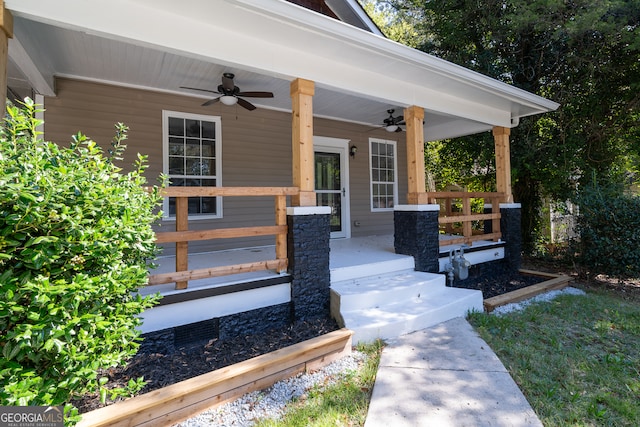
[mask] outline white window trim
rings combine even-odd
[[[372,170],[373,165],[372,164],[373,152],[372,147],[373,143],[381,143],[388,144],[393,146],[394,166],[394,177],[393,188],[394,194],[393,196],[394,206],[398,206],[398,178],[397,155],[397,141],[377,138],[369,138],[369,169],[370,195],[369,199],[371,212],[382,212],[393,211],[394,207],[388,208],[375,208],[373,202],[374,195],[373,192],[373,186],[374,184]]]
[[[162,110],[163,164],[163,173],[169,177],[169,146],[168,123],[170,117],[216,122],[216,137],[215,141],[216,157],[216,187],[222,187],[222,144],[221,117],[173,111],[167,110]],[[223,218],[223,210],[222,197],[216,197],[216,215],[189,215],[189,220],[197,220],[216,219]],[[163,201],[163,220],[171,221],[175,221],[176,217],[169,217],[169,198],[165,197]]]

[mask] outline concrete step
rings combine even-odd
[[[394,255],[395,259],[379,260],[372,259],[369,263],[361,264],[362,260],[359,260],[357,265],[343,265],[335,268],[331,268],[330,273],[331,281],[332,285],[339,282],[356,279],[368,276],[374,273],[377,275],[407,270],[413,270],[415,267],[415,262],[413,257],[404,255]]]
[[[405,301],[445,287],[445,275],[419,272],[412,269],[388,272],[331,283],[332,298],[337,299],[341,312],[346,312],[374,307],[379,305]],[[374,271],[378,271],[377,267]]]
[[[369,263],[351,266],[345,265],[331,270],[331,313],[340,325],[354,331],[353,342],[369,342],[379,338],[389,340],[457,317],[464,316],[471,310],[483,311],[482,291],[446,287],[446,275],[415,271],[414,257],[400,256],[392,260],[378,260],[372,259]]]
[[[429,292],[412,297],[404,301],[397,301],[362,309],[340,312],[346,328],[354,331],[353,342],[370,342],[378,338],[386,340],[393,339],[405,334],[426,328],[457,317],[465,316],[471,310],[483,311],[483,300],[481,291],[446,287],[438,287]]]

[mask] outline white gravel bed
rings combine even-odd
[[[201,413],[187,420],[175,425],[174,427],[197,427],[206,426],[229,427],[249,427],[254,425],[256,420],[263,418],[280,418],[284,415],[286,406],[291,400],[301,397],[309,390],[318,384],[324,387],[335,383],[340,378],[358,369],[359,365],[367,357],[364,353],[353,351],[352,353],[314,372],[303,374],[278,382],[266,389],[249,393],[234,401]]]
[[[518,311],[533,303],[538,302],[550,301],[560,295],[584,295],[585,291],[572,287],[567,287],[560,290],[555,290],[549,291],[526,300],[521,301],[516,303],[512,303],[497,307],[490,313],[497,315],[501,315],[515,311]]]

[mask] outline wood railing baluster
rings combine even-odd
[[[155,285],[176,282],[176,289],[187,289],[189,280],[193,280],[247,272],[267,270],[275,270],[279,273],[286,271],[288,262],[287,255],[287,234],[286,201],[287,196],[294,196],[299,193],[299,189],[295,187],[171,187],[160,190],[164,197],[176,197],[176,224],[174,232],[166,232],[156,233],[156,243],[176,243],[176,271],[172,273],[157,274],[149,276],[149,285]],[[256,227],[248,227],[202,230],[189,230],[188,213],[188,197],[226,197],[243,196],[271,196],[275,198],[275,225]],[[188,245],[190,241],[262,236],[271,235],[275,236],[276,250],[276,259],[249,263],[193,270],[189,270],[188,257]]]

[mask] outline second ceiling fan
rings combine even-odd
[[[383,120],[383,127],[386,131],[391,132],[401,132],[403,129],[399,126],[404,124],[404,117],[401,115],[394,117],[393,114],[395,111],[394,109],[390,109],[386,111],[390,116]]]
[[[248,110],[255,110],[256,106],[242,97],[257,98],[273,98],[274,96],[272,92],[260,91],[249,91],[245,92],[241,91],[239,87],[235,85],[233,80],[235,76],[233,73],[224,73],[222,77],[222,84],[218,85],[217,91],[205,89],[181,86],[181,88],[218,94],[221,95],[203,103],[202,106],[206,106],[211,105],[219,101],[226,105],[235,105],[236,103]]]

